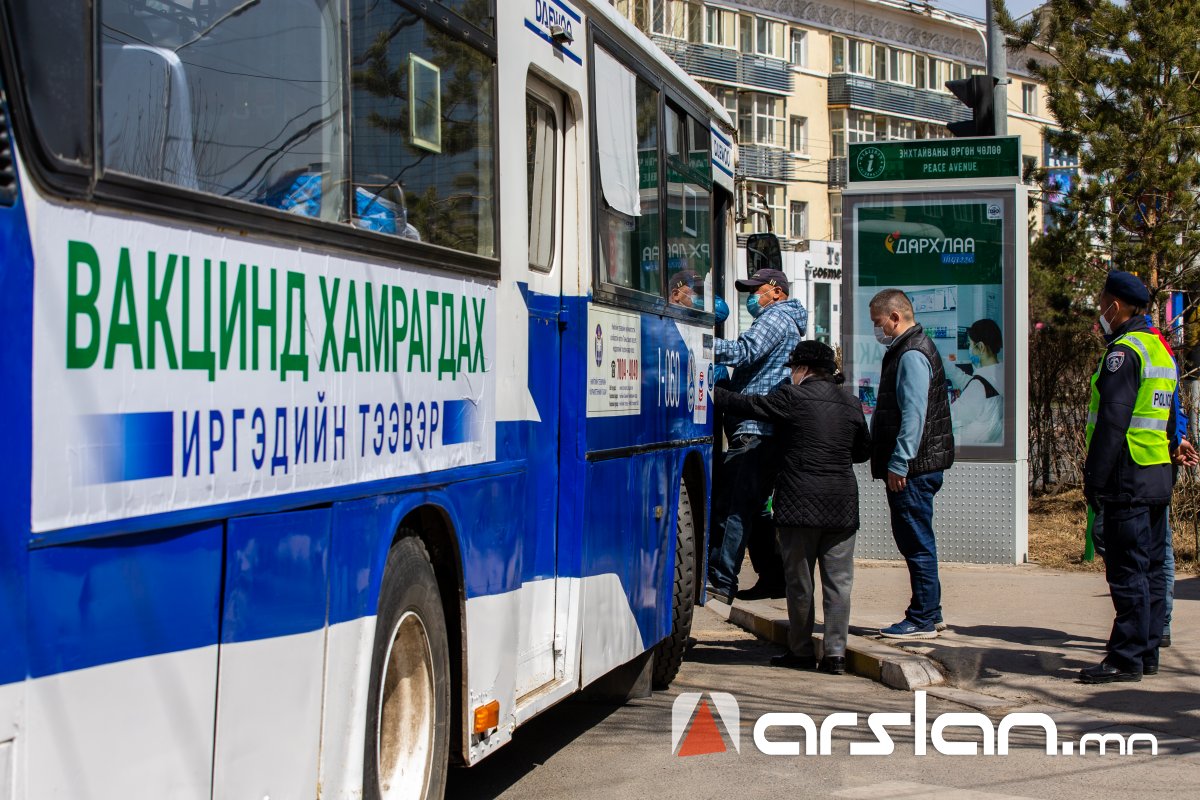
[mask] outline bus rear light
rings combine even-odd
[[[499,721],[499,712],[500,706],[498,701],[494,700],[484,705],[477,707],[474,711],[474,717],[473,732],[476,734],[482,734],[491,729],[498,727]]]

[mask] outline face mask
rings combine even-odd
[[[752,294],[747,297],[746,306],[748,311],[753,318],[757,318],[762,314],[765,309],[759,304],[759,298],[757,294]]]
[[[697,310],[702,311],[706,310],[705,305],[704,298],[700,296],[693,296],[692,301],[693,308]]]
[[[877,341],[884,346],[889,346],[895,341],[895,336],[885,334],[884,329],[880,326],[876,325],[873,329],[874,335]]]
[[[974,353],[969,353],[969,360],[972,365],[977,368],[981,367],[981,360],[980,356]]]
[[[1114,303],[1102,311],[1099,318],[1099,323],[1105,335],[1112,335],[1112,326],[1105,316],[1108,310],[1116,304]]]
[[[718,296],[714,296],[714,311],[717,323],[722,323],[729,317],[729,308],[724,299]]]

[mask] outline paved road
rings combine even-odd
[[[849,756],[849,741],[874,741],[863,718],[872,711],[913,712],[914,697],[858,677],[778,670],[764,665],[774,648],[724,622],[708,611],[698,608],[694,632],[698,641],[672,690],[619,707],[567,701],[520,729],[513,742],[474,769],[452,771],[448,795],[452,798],[688,798],[930,798],[962,800],[992,800],[996,798],[1123,798],[1200,795],[1200,753],[1165,741],[1159,755],[1045,756],[1041,737],[1024,734],[1014,738],[1010,756],[976,756],[914,755],[912,730],[892,729],[897,748],[891,756]],[[741,707],[741,751],[683,757],[671,753],[671,704],[678,692],[732,691]],[[820,723],[830,712],[860,713],[860,728],[835,732],[830,756],[767,756],[758,752],[751,737],[755,719],[772,711],[800,711]],[[1096,727],[1094,716],[1087,722],[1080,718],[1060,721],[1058,739],[1064,741]],[[928,717],[965,708],[930,697]],[[775,729],[771,738],[783,739],[796,729]],[[972,739],[962,728],[954,739]]]

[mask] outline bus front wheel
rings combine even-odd
[[[364,766],[364,796],[370,800],[398,800],[410,798],[441,798],[445,790],[449,748],[450,714],[449,657],[446,624],[435,573],[423,543],[412,534],[396,541],[389,553],[381,586],[368,698]]]
[[[695,536],[693,511],[686,481],[681,481],[680,485],[677,515],[675,556],[672,592],[672,628],[669,636],[657,644],[654,650],[654,663],[652,675],[652,684],[655,689],[666,689],[675,678],[681,666],[691,628],[695,598]]]

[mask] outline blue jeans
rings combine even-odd
[[[714,536],[709,553],[708,580],[715,590],[732,593],[737,591],[740,568],[745,557],[749,534],[762,510],[771,491],[774,471],[774,444],[770,438],[753,435],[736,435],[731,438],[730,448],[725,455],[719,480],[720,507],[715,511],[712,529]]]
[[[898,492],[887,491],[893,537],[900,552],[906,560],[910,575],[911,597],[905,618],[919,626],[926,627],[942,621],[941,594],[933,520],[933,498],[943,485],[943,472],[937,471],[909,478],[905,488]]]

